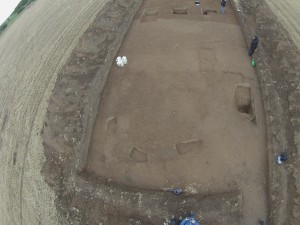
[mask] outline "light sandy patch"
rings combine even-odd
[[[39,0],[30,8],[25,10],[17,20],[0,38],[0,103],[1,107],[0,126],[0,165],[1,174],[0,179],[0,224],[58,224],[58,218],[55,208],[55,197],[53,193],[44,181],[40,173],[44,160],[42,140],[40,134],[52,89],[56,80],[56,75],[68,57],[80,37],[96,15],[103,7],[107,0],[53,1]]]
[[[299,14],[300,10],[300,1],[298,0],[279,1],[275,0],[266,0],[266,1],[275,15],[277,16],[279,20],[285,28],[288,31],[296,46],[300,49],[300,18]]]

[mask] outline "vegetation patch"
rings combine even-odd
[[[0,34],[11,24],[12,24],[20,13],[27,7],[35,1],[36,0],[21,0],[19,4],[16,7],[9,17],[1,24],[0,29]]]

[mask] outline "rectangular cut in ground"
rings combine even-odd
[[[177,7],[172,9],[173,14],[187,14],[187,8],[181,8]]]
[[[144,9],[143,15],[140,21],[141,22],[153,22],[157,20],[158,10],[157,8],[146,8],[148,9]]]

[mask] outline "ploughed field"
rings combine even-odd
[[[53,192],[45,182],[41,172],[43,164],[45,160],[40,132],[44,124],[48,101],[55,83],[58,72],[70,55],[78,40],[97,14],[103,7],[107,1],[103,0],[69,1],[71,0],[57,1],[38,0],[29,8],[24,11],[11,26],[0,36],[0,105],[0,174],[0,224],[58,224],[58,219],[54,202],[56,198]]]

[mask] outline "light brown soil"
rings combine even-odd
[[[201,5],[210,12],[205,16],[193,5],[193,1],[145,1],[118,53],[128,55],[129,64],[121,69],[113,65],[104,94],[102,91],[110,68],[140,0],[51,1],[39,0],[29,9],[24,11],[15,23],[0,38],[0,101],[1,105],[0,124],[0,224],[160,224],[172,214],[182,215],[193,209],[203,225],[224,225],[257,224],[257,218],[263,216],[273,225],[300,225],[300,189],[299,138],[300,110],[299,106],[300,86],[299,52],[263,0],[231,0],[243,31],[245,42],[232,10],[228,3],[224,17],[209,10],[219,7],[219,1],[202,0]],[[246,44],[254,33],[259,35],[261,42],[254,56],[257,62],[258,81],[246,53]],[[91,148],[90,157],[83,172],[91,134],[100,98],[102,104],[96,123],[93,144],[106,137],[111,142],[98,142],[102,149]],[[285,150],[289,155],[289,161],[281,166],[276,165],[274,159],[278,153]],[[160,189],[179,186],[186,191],[180,197]],[[262,91],[267,128],[267,144],[264,139],[264,118],[259,87]],[[285,15],[298,8],[279,7]],[[188,13],[172,15],[172,6],[179,13],[185,12],[185,5]],[[283,23],[287,28],[292,27],[292,22]],[[116,150],[109,155],[111,149]]]
[[[50,96],[55,83],[58,71],[66,61],[78,40],[106,1],[102,0],[72,1],[53,1],[39,0],[30,8],[25,10],[9,29],[7,29],[0,39],[0,118],[0,169],[1,173],[0,180],[0,224],[6,225],[23,224],[58,224],[58,218],[54,201],[56,197],[54,193],[46,183],[40,172],[44,161],[44,150],[40,132],[43,126]]]
[[[269,154],[269,203],[270,209],[268,222],[275,225],[288,224],[300,224],[300,209],[299,205],[300,197],[299,155],[300,151],[299,138],[299,123],[300,119],[299,106],[299,90],[300,85],[299,81],[300,71],[299,63],[300,59],[299,49],[295,45],[294,39],[295,29],[293,32],[289,29],[292,24],[289,24],[285,29],[264,1],[252,1],[250,4],[248,0],[233,1],[246,41],[250,41],[250,36],[254,33],[260,37],[260,48],[254,56],[257,62],[257,70],[263,97],[266,116],[268,152]],[[297,10],[297,7],[292,7],[288,10],[284,7],[280,7],[280,12],[273,11],[277,15],[281,13],[291,19]],[[289,159],[287,163],[283,165],[278,165],[275,161],[276,156],[283,151],[289,155]],[[289,4],[298,5],[294,2],[289,0]],[[276,6],[281,3],[275,3]]]
[[[297,0],[282,1],[272,0],[266,0],[271,9],[278,18],[279,21],[283,24],[284,28],[288,31],[296,46],[300,49],[300,26],[299,28],[300,20],[299,12],[300,10],[300,2]]]
[[[243,197],[244,224],[254,224],[259,217],[266,217],[266,170],[267,158],[263,109],[259,87],[254,70],[251,66],[243,36],[235,18],[231,6],[227,6],[225,15],[213,13],[203,15],[200,8],[194,5],[192,1],[172,1],[159,1],[145,1],[129,31],[119,51],[120,56],[126,55],[129,61],[125,68],[112,67],[100,104],[92,138],[86,169],[119,184],[146,189],[167,189],[173,187],[179,187],[189,192],[208,194],[240,190]],[[249,84],[251,92],[247,99],[253,102],[253,115],[239,112],[235,103],[234,98],[247,98],[239,88],[235,89],[240,84]],[[204,1],[200,4],[203,8],[218,9],[219,5],[212,1]],[[171,7],[188,8],[187,15],[172,14]]]

